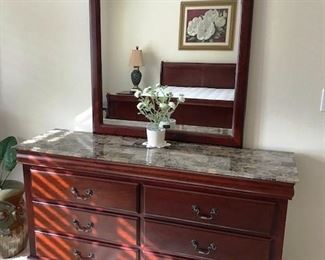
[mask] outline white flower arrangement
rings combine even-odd
[[[172,100],[173,96],[171,92],[166,90],[166,86],[159,85],[158,83],[155,87],[149,86],[141,90],[137,90],[133,95],[140,101],[137,105],[137,109],[139,110],[139,114],[143,115],[152,123],[158,128],[161,122],[168,122],[172,113],[173,113],[179,104],[185,102],[185,97],[181,93],[175,102]]]

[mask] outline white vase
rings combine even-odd
[[[165,129],[162,129],[153,124],[148,124],[147,129],[146,127],[147,139],[147,147],[152,148],[159,148],[164,147],[165,143]]]

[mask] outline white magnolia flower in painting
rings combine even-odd
[[[190,21],[189,22],[187,29],[187,33],[191,36],[196,36],[198,32],[198,27],[199,23],[203,20],[201,17],[195,17]]]
[[[215,18],[214,23],[217,28],[220,28],[226,25],[226,18],[222,16],[219,16]]]
[[[227,18],[228,14],[229,13],[225,10],[224,9],[222,16],[226,18]]]
[[[168,106],[174,110],[176,109],[176,104],[174,102],[170,102],[169,101]]]
[[[185,102],[185,98],[183,94],[180,94],[178,98],[178,101],[182,103]]]
[[[215,32],[215,28],[214,23],[209,21],[208,19],[204,19],[199,23],[198,28],[197,38],[202,41],[210,39],[214,34]]]
[[[203,19],[211,23],[214,22],[215,19],[219,16],[219,12],[215,9],[211,9],[209,10],[203,15]]]

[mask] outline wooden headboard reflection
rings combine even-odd
[[[235,87],[236,69],[236,64],[228,63],[230,64],[220,63],[200,63],[178,62],[166,62],[162,61],[161,66],[160,83],[163,85],[173,86],[188,87],[202,87],[213,88],[232,89]]]
[[[164,85],[180,87],[203,87],[223,89],[234,89],[235,84],[236,64],[200,63],[189,63],[167,62],[161,62],[161,84]],[[232,128],[233,114],[233,106],[234,102],[230,100],[190,99],[187,97],[185,103],[180,104],[178,108],[173,115],[178,124],[210,127],[227,128]],[[147,120],[141,115],[139,115],[136,106],[138,101],[132,94],[107,94],[107,101],[109,109],[107,110],[106,117],[112,119],[117,119],[141,121]]]

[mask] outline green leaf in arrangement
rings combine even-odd
[[[17,145],[17,141],[15,137],[11,136],[6,138],[0,142],[0,163],[2,160],[2,166],[3,166],[5,170],[10,171],[14,169],[17,163],[16,160],[16,150],[12,147],[16,145]]]
[[[10,147],[5,154],[2,161],[4,169],[7,171],[11,172],[15,167],[17,163],[16,156],[17,153],[15,149]]]
[[[11,136],[10,136],[6,138],[0,142],[0,161],[2,161],[4,156],[8,149],[15,145],[17,145],[17,141],[15,137]]]

